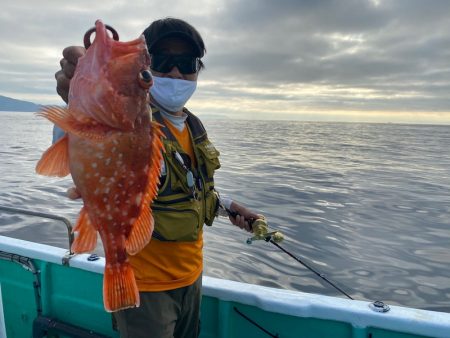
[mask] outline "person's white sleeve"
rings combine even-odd
[[[230,210],[231,204],[233,201],[229,196],[225,195],[218,194],[219,198],[219,202],[222,207],[220,209],[219,207],[218,213],[220,216],[224,216],[224,217],[228,216],[228,214],[226,210]]]
[[[61,138],[65,135],[65,131],[60,128],[56,125],[54,125],[53,132],[53,137],[52,141],[53,145],[55,143]]]

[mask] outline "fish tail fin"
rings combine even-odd
[[[44,153],[39,161],[36,166],[36,173],[47,176],[55,176],[62,177],[67,176],[70,172],[69,164],[68,143],[68,136],[66,135],[59,140],[44,152]]]
[[[135,307],[139,307],[140,303],[139,292],[136,283],[133,271],[129,263],[126,262],[122,264],[106,264],[105,268],[103,288],[103,292],[104,306],[106,311],[111,312],[117,311],[123,309]]]
[[[151,238],[154,227],[154,222],[150,207],[149,207],[151,203],[156,196],[157,192],[157,187],[159,180],[163,146],[161,139],[163,136],[160,125],[156,123],[152,123],[152,135],[151,133],[152,142],[150,154],[150,163],[148,173],[147,186],[142,198],[140,208],[140,213],[137,219],[133,225],[130,233],[126,240],[125,246],[128,254],[134,255],[144,248],[147,245]]]
[[[85,207],[83,207],[80,212],[80,214],[76,224],[72,232],[78,232],[78,235],[75,239],[73,243],[71,248],[74,253],[81,253],[93,251],[95,249],[97,242],[97,231],[90,221],[88,214]]]

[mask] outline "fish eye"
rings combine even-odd
[[[139,75],[139,80],[140,84],[142,87],[147,89],[151,87],[153,83],[153,78],[151,72],[147,69],[143,70],[142,70]]]

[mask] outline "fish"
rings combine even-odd
[[[66,132],[62,138],[45,151],[36,166],[36,172],[41,175],[63,177],[70,174],[83,202],[74,230],[76,236],[71,248],[74,253],[90,252],[96,248],[98,233],[102,241],[105,255],[105,266],[103,282],[103,298],[105,310],[109,312],[140,306],[139,294],[132,268],[129,262],[129,255],[135,255],[147,245],[152,235],[154,222],[150,206],[157,194],[163,150],[161,125],[151,120],[148,92],[152,84],[150,69],[150,57],[143,34],[135,40],[126,42],[118,41],[117,33],[112,36],[107,31],[111,28],[98,19],[89,33],[86,54],[79,59],[69,89],[68,107],[44,106],[37,114],[48,119]],[[90,35],[95,31],[94,41],[90,44]]]

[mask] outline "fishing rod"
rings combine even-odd
[[[351,300],[355,300],[351,296],[339,287],[332,281],[326,277],[323,273],[321,273],[306,263],[301,259],[290,252],[279,244],[285,239],[282,233],[278,231],[269,232],[268,224],[265,218],[256,219],[246,220],[252,228],[254,235],[253,237],[247,239],[246,243],[251,244],[257,240],[263,240],[272,244],[285,253],[294,259],[299,263],[319,277],[324,281]],[[225,209],[228,215],[234,218],[240,214],[230,210],[226,208]]]

